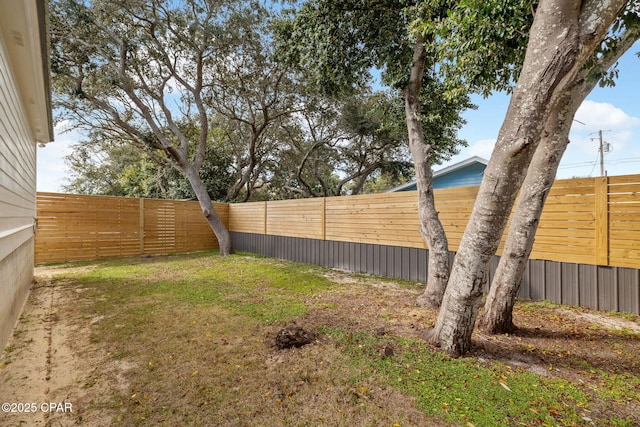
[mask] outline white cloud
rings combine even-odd
[[[611,148],[610,152],[606,152],[604,158],[604,170],[610,175],[617,175],[637,173],[640,168],[640,143],[638,136],[640,125],[640,118],[632,116],[611,103],[599,102],[588,100],[583,103],[575,116],[576,120],[585,124],[574,122],[570,136],[570,143],[564,156],[558,172],[558,178],[569,178],[575,176],[596,176],[600,175],[599,156],[599,130],[603,130],[603,141],[609,143]],[[444,167],[472,156],[478,156],[489,159],[495,146],[495,139],[483,139],[471,143],[449,162],[443,165]]]
[[[577,111],[575,118],[582,123],[574,123],[570,135],[570,142],[559,169],[558,177],[565,178],[576,176],[598,176],[600,172],[600,157],[599,153],[600,139],[599,131],[602,131],[602,138],[604,142],[609,144],[610,150],[604,154],[604,168],[607,174],[614,175],[637,173],[640,162],[640,150],[637,143],[638,128],[640,128],[640,118],[631,116],[621,109],[609,103],[586,100]]]
[[[478,156],[487,159],[489,159],[493,151],[495,145],[496,139],[485,139],[481,140],[469,145],[466,149],[462,150],[466,157]]]
[[[578,123],[574,128],[583,129],[589,132],[596,132],[600,130],[616,130],[629,129],[640,125],[640,118],[632,117],[627,114],[622,110],[609,103],[586,100],[582,104],[576,113],[575,118],[578,121],[584,123],[581,127]]]
[[[631,145],[635,145],[634,137],[637,132],[637,128],[640,127],[640,118],[630,116],[622,110],[609,103],[603,103],[587,100],[581,105],[576,114],[575,119],[585,124],[578,123],[574,123],[570,135],[570,139],[573,146],[579,147],[584,153],[591,153],[599,147],[600,130],[602,133],[603,140],[611,144],[616,151],[623,151]]]
[[[64,119],[66,120],[61,120],[55,124],[54,129],[54,133],[56,137],[59,137],[66,133],[68,133],[72,131],[71,124],[72,124],[70,120]]]
[[[467,147],[461,149],[460,153],[454,156],[449,160],[435,167],[434,170],[438,170],[462,161],[474,156],[478,156],[488,160],[492,153],[496,140],[494,139],[482,139],[484,140],[479,140],[474,143],[470,143]]]

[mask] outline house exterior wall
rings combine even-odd
[[[445,173],[439,176],[434,175],[432,185],[434,189],[477,186],[481,183],[486,165],[481,163],[472,163],[459,169]],[[412,184],[395,191],[417,191],[417,185],[414,181]]]
[[[0,31],[0,349],[4,347],[25,300],[33,278],[33,245],[36,208],[36,144],[32,135],[21,97],[18,91],[6,46],[6,41]]]
[[[453,172],[436,177],[433,180],[433,188],[436,189],[445,188],[462,187],[477,186],[481,183],[486,165],[478,163],[475,163]]]

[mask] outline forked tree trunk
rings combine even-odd
[[[638,37],[638,30],[631,30],[623,37],[616,50],[602,56],[591,69],[581,69],[576,83],[565,90],[555,111],[551,111],[542,140],[533,158],[519,196],[518,201],[509,226],[509,231],[503,252],[485,302],[483,314],[476,325],[485,333],[496,334],[511,332],[517,328],[513,321],[513,309],[527,262],[533,246],[535,236],[544,204],[553,183],[560,161],[569,141],[568,137],[576,111],[598,82],[595,78],[589,78],[589,74],[594,71],[601,73],[606,72],[633,44]]]
[[[521,74],[512,96],[505,120],[499,133],[495,148],[488,165],[468,224],[455,259],[450,279],[435,326],[426,337],[429,341],[442,347],[447,353],[456,356],[466,353],[471,348],[471,337],[486,280],[487,267],[499,244],[510,212],[549,115],[567,84],[573,80],[581,67],[591,55],[607,33],[608,29],[625,2],[621,0],[604,4],[597,1],[564,1],[542,0],[537,8]]]
[[[418,213],[420,221],[420,231],[428,246],[429,252],[427,285],[424,293],[417,300],[418,305],[423,306],[439,307],[449,276],[449,255],[447,238],[443,227],[438,217],[438,213],[435,208],[432,184],[431,146],[425,142],[422,126],[420,122],[420,104],[419,100],[426,57],[423,38],[419,37],[414,46],[414,52],[410,80],[404,91],[405,105],[405,112],[408,130],[409,146],[415,167],[418,198]]]
[[[506,242],[485,303],[484,313],[478,321],[478,327],[486,333],[507,333],[516,329],[512,319],[512,310],[527,261],[531,252],[541,212],[555,178],[558,166],[569,141],[568,137],[573,117],[582,99],[570,106],[566,105],[552,112],[545,133],[533,158],[519,195],[517,205],[512,217]],[[566,98],[570,102],[571,94],[566,94]]]

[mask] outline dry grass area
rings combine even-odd
[[[638,316],[623,316],[543,303],[519,302],[514,317],[521,330],[510,336],[474,336],[475,350],[469,357],[453,360],[425,345],[419,337],[434,321],[437,312],[416,307],[414,302],[421,289],[419,284],[398,282],[239,254],[223,260],[210,254],[105,261],[98,264],[69,264],[37,268],[37,279],[13,338],[0,360],[0,390],[6,402],[70,402],[74,412],[0,413],[0,426],[28,425],[263,426],[396,426],[586,425],[640,426],[640,322]],[[299,349],[278,350],[274,345],[275,334],[284,326],[293,324],[318,333],[318,340]]]

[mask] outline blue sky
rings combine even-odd
[[[605,170],[608,175],[640,174],[640,60],[635,54],[640,51],[640,41],[621,58],[619,65],[619,78],[614,88],[595,88],[577,112],[576,119],[585,125],[575,122],[570,135],[570,143],[559,168],[557,178],[600,176],[598,151],[598,131],[603,130],[603,139],[611,145],[612,150],[605,154]],[[489,159],[508,106],[509,97],[499,92],[486,99],[474,97],[474,101],[478,106],[478,110],[471,110],[463,114],[468,124],[460,131],[460,136],[470,144],[448,162],[434,168],[438,169],[476,155]],[[80,139],[81,135],[76,132],[63,133],[64,124],[55,128],[55,141],[42,148],[38,148],[38,191],[59,192],[68,173],[63,157],[70,152],[70,144]]]
[[[600,176],[598,131],[603,130],[603,140],[611,144],[612,150],[604,156],[604,169],[608,175],[640,174],[640,59],[635,54],[640,51],[639,41],[619,61],[619,77],[615,87],[595,88],[577,112],[575,119],[585,124],[574,122],[570,136],[570,143],[559,167],[557,178]],[[467,124],[460,132],[460,136],[470,144],[442,167],[475,155],[489,159],[498,133],[503,121],[509,102],[509,97],[501,92],[486,99],[474,96],[473,101],[480,107],[476,110],[471,110],[464,114]]]

